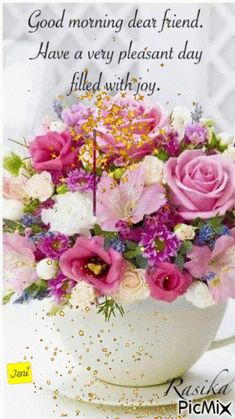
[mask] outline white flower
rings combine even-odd
[[[225,156],[227,158],[228,158],[233,161],[234,164],[235,162],[235,146],[233,145],[229,145],[226,150],[222,153],[224,157]]]
[[[66,125],[61,121],[53,121],[50,123],[50,127],[49,130],[53,132],[61,133],[65,131],[66,129]]]
[[[46,258],[39,261],[36,266],[36,270],[37,274],[41,279],[48,280],[55,277],[57,275],[58,271],[58,262],[55,260],[48,258]]]
[[[233,145],[231,146],[235,145],[235,136],[232,134],[227,132],[224,132],[217,134],[218,139],[219,139],[221,144],[224,145]]]
[[[154,156],[145,156],[145,157],[142,163],[145,171],[145,183],[146,185],[150,185],[156,183],[161,183],[163,180],[163,172],[164,164],[161,160]]]
[[[24,213],[23,209],[24,207],[23,203],[17,200],[13,199],[7,199],[3,198],[2,201],[2,214],[3,218],[5,218],[14,221],[20,220]]]
[[[55,201],[53,208],[47,209],[43,209],[41,215],[42,220],[44,224],[50,224],[50,229],[70,236],[76,234],[89,235],[89,230],[96,222],[96,217],[93,216],[93,211],[92,200],[89,195],[77,191],[73,193],[72,192],[68,192],[64,194],[53,196],[53,198]]]
[[[200,281],[194,281],[190,286],[185,294],[185,298],[194,305],[199,308],[205,308],[215,304],[215,302],[212,297],[209,290],[208,286],[204,283]]]
[[[182,223],[181,224],[177,224],[174,229],[174,232],[177,237],[181,240],[193,240],[195,236],[195,229],[193,226]]]
[[[73,288],[71,296],[69,301],[71,304],[73,308],[84,309],[94,302],[95,300],[95,294],[94,290],[92,286],[83,281],[79,281],[75,287]]]
[[[41,172],[43,173],[33,175],[26,183],[25,187],[25,191],[27,195],[42,202],[46,201],[47,199],[51,197],[54,191],[54,186],[51,178],[51,174],[46,171]]]
[[[122,303],[130,304],[137,300],[145,299],[149,297],[150,293],[148,286],[145,281],[145,271],[142,269],[136,269],[130,266],[125,272],[121,282],[119,288],[116,298]]]
[[[191,115],[190,111],[186,108],[182,106],[176,106],[173,110],[173,111],[171,115],[171,124],[174,129],[178,132],[179,136],[179,140],[181,140],[183,138],[185,131],[185,126],[189,123],[191,122]]]

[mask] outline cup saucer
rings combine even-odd
[[[50,391],[63,396],[85,402],[112,406],[129,407],[141,407],[160,406],[176,404],[178,400],[184,398],[189,400],[204,398],[210,395],[219,395],[228,393],[235,378],[235,365],[231,361],[231,354],[229,358],[226,350],[215,350],[205,353],[203,356],[182,378],[177,378],[164,384],[160,385],[145,387],[126,387],[107,383],[92,375],[91,371],[75,366],[76,362],[72,356],[63,352],[56,356],[56,361],[50,371],[48,369],[46,373],[50,375],[50,380],[44,381],[43,385]],[[51,367],[53,363],[49,363]]]

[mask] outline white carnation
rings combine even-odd
[[[186,108],[182,106],[176,106],[173,110],[172,114],[171,115],[171,124],[174,129],[178,132],[179,136],[179,140],[181,140],[184,136],[185,130],[185,126],[189,123],[191,122],[191,115],[190,111]]]
[[[174,232],[177,237],[181,240],[193,240],[195,236],[195,229],[193,226],[182,223],[181,224],[177,224],[174,229]]]
[[[199,308],[205,308],[214,305],[215,303],[210,293],[208,286],[204,283],[200,281],[194,281],[187,290],[185,294],[185,298],[194,305]]]
[[[25,187],[25,193],[29,196],[42,202],[46,201],[47,199],[51,197],[54,191],[54,186],[51,178],[51,174],[46,171],[44,171],[39,174],[34,174],[31,178],[27,180]]]
[[[83,281],[79,281],[72,291],[71,297],[69,301],[73,308],[84,309],[94,302],[95,300],[95,295],[94,288],[90,285]]]
[[[38,262],[36,266],[36,270],[37,274],[41,279],[48,280],[55,277],[57,275],[58,271],[58,262],[49,258],[45,258]]]
[[[150,185],[156,183],[161,183],[163,180],[163,172],[164,164],[161,160],[154,156],[145,156],[145,157],[142,163],[145,171],[145,181],[146,185]]]
[[[121,282],[119,288],[116,298],[122,303],[130,304],[136,301],[136,300],[140,300],[148,298],[150,294],[149,288],[145,280],[145,271],[142,269],[136,269],[130,266],[125,272]]]
[[[88,235],[90,230],[96,222],[96,218],[93,214],[93,209],[92,200],[88,194],[84,194],[78,191],[73,193],[72,192],[68,192],[64,194],[54,196],[53,198],[55,201],[53,208],[47,209],[43,209],[41,215],[42,220],[44,224],[50,224],[50,229],[53,231],[59,232],[69,236],[76,234]]]
[[[23,211],[24,206],[23,203],[17,200],[13,199],[7,199],[3,198],[2,201],[2,217],[13,221],[17,221],[21,219],[21,218],[24,214],[24,209]]]

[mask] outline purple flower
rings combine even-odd
[[[46,236],[47,237],[43,237],[38,246],[39,250],[43,253],[46,255],[44,256],[54,259],[56,259],[64,253],[69,247],[69,238],[63,234],[59,233],[50,237]]]
[[[54,278],[48,281],[48,285],[51,296],[53,296],[58,303],[61,303],[66,296],[71,294],[72,289],[76,284],[77,283],[73,280],[68,278],[61,273],[60,271],[56,278]]]
[[[196,123],[192,124],[188,124],[186,127],[185,131],[185,135],[184,139],[187,144],[192,143],[198,145],[204,144],[208,139],[208,131],[206,127],[199,123]]]
[[[157,224],[156,222],[152,222],[149,219],[145,226],[145,232],[142,234],[140,244],[143,248],[143,253],[148,259],[151,266],[158,264],[160,262],[169,261],[171,257],[175,256],[180,245],[180,241],[175,234],[170,231],[163,225]]]
[[[130,228],[130,227],[127,221],[121,220],[117,222],[115,226],[116,227],[121,239],[124,240],[128,240],[132,241],[139,242],[142,232],[143,234],[143,229],[142,227],[138,227]]]
[[[51,208],[54,206],[55,202],[53,199],[50,198],[45,201],[39,204],[33,213],[34,216],[40,216],[41,214],[42,209],[46,209]]]
[[[83,105],[82,103],[77,103],[79,104],[74,104],[69,108],[64,109],[62,113],[62,119],[67,125],[75,128],[77,132],[81,133],[82,131],[82,125],[86,122],[87,122],[88,118],[93,114],[94,110],[88,107]]]
[[[69,173],[67,179],[66,178],[66,183],[72,193],[78,190],[83,192],[90,191],[92,190],[93,184],[93,176],[82,169],[76,169],[70,172]]]
[[[166,151],[169,156],[172,157],[178,156],[180,152],[180,146],[178,137],[178,133],[176,130],[172,129],[167,129],[169,130],[162,130],[154,139],[157,148],[161,148],[165,151]]]
[[[161,207],[154,215],[146,217],[145,220],[145,225],[149,224],[147,223],[153,224],[153,223],[162,225],[163,223],[167,228],[172,229],[176,225],[184,222],[184,220],[181,216],[176,210],[176,209],[167,203]]]

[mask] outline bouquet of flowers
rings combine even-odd
[[[201,308],[222,302],[229,297],[235,297],[235,138],[228,133],[216,134],[212,120],[203,119],[201,107],[196,104],[192,112],[182,107],[177,107],[168,115],[160,106],[147,103],[144,97],[123,92],[111,98],[106,92],[100,92],[96,95],[90,93],[80,96],[72,106],[63,105],[61,100],[54,100],[55,119],[45,118],[37,133],[23,144],[29,155],[22,157],[13,152],[4,158],[4,167],[6,171],[4,178],[4,259],[5,291],[4,302],[24,303],[36,299],[52,298],[53,302],[52,313],[66,305],[79,309],[89,310],[91,305],[96,305],[99,313],[103,313],[107,320],[117,312],[124,314],[124,306],[138,300],[152,298],[170,303],[182,295],[193,304]]]

